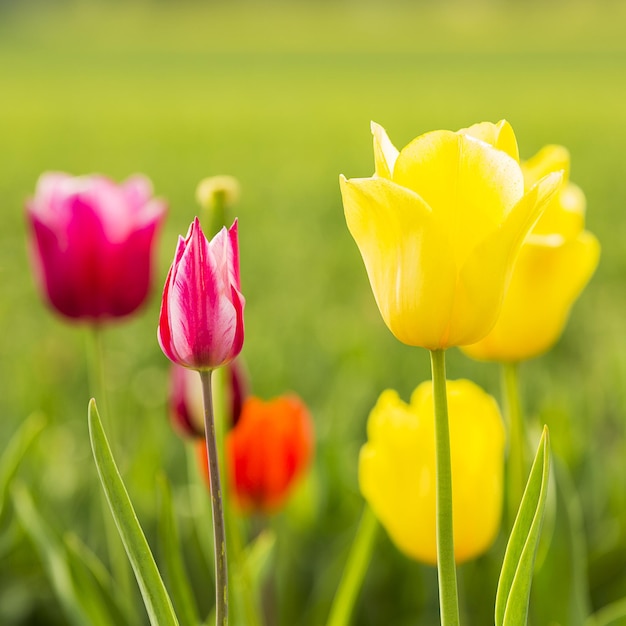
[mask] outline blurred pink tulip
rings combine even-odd
[[[239,258],[237,222],[228,230],[224,228],[209,242],[202,231],[199,220],[195,218],[185,239],[180,236],[173,263],[166,279],[162,300],[158,332],[159,343],[166,356],[175,363],[196,370],[208,370],[225,365],[237,356],[241,350],[244,336],[243,315],[245,300],[240,291]]]
[[[152,280],[152,252],[156,234],[164,218],[166,207],[164,201],[152,198],[152,186],[147,178],[137,175],[118,185],[101,175],[74,177],[64,173],[45,173],[39,179],[34,196],[26,204],[27,218],[32,232],[31,251],[38,281],[45,297],[53,308],[66,317],[98,322],[131,314],[146,300]]]
[[[169,413],[173,427],[181,436],[189,438],[205,438],[203,398],[201,380],[195,371],[173,364],[170,373]],[[235,359],[226,366],[225,376],[226,400],[229,411],[228,417],[228,428],[237,425],[244,401],[248,394],[248,383],[245,372],[239,359]]]

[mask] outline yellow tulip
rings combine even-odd
[[[576,185],[566,181],[559,193],[555,194],[521,248],[499,318],[491,332],[479,342],[463,349],[469,356],[479,359],[507,362],[516,362],[534,357],[548,350],[560,338],[573,304],[592,276],[598,264],[600,249],[597,239],[589,232],[584,230],[585,196]],[[564,170],[567,176],[569,169],[569,152],[561,146],[547,146],[522,166],[527,188],[551,171]]]
[[[512,267],[522,242],[560,185],[561,173],[549,173],[526,192],[513,129],[504,120],[498,124],[482,123],[471,128],[478,137],[469,134],[469,129],[456,132],[436,131],[419,136],[398,153],[382,127],[372,124],[376,173],[370,178],[340,179],[346,221],[362,255],[376,301],[385,323],[401,342],[430,349],[475,343],[488,333],[496,321]]]
[[[436,532],[436,481],[432,383],[424,382],[413,392],[409,405],[403,402],[395,391],[389,390],[382,393],[368,419],[368,442],[362,447],[359,462],[359,480],[361,492],[397,547],[408,556],[429,564],[437,563]],[[475,557],[486,551],[495,539],[500,525],[503,483],[505,432],[498,407],[494,399],[469,380],[448,381],[449,421],[451,456],[454,541],[455,561],[459,563]]]

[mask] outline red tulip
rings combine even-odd
[[[227,465],[231,492],[241,510],[270,513],[281,507],[297,481],[307,468],[313,455],[314,439],[312,419],[307,408],[297,396],[283,396],[267,402],[255,397],[249,397],[244,403],[241,415],[237,424],[226,436]],[[204,469],[206,467],[206,453],[200,450]]]
[[[173,364],[170,372],[170,393],[169,400],[171,421],[176,431],[184,437],[195,438],[204,438],[204,413],[202,387],[200,378],[195,371]],[[236,425],[240,415],[243,401],[247,394],[247,380],[239,359],[235,359],[226,366],[226,400],[229,404],[228,427]]]
[[[134,176],[119,185],[100,175],[74,177],[63,173],[46,173],[39,178],[34,197],[26,203],[27,218],[32,232],[31,251],[38,281],[49,305],[68,318],[95,321],[124,316],[134,312],[146,299],[152,280],[152,253],[155,237],[167,210],[163,201],[153,198],[150,180],[142,176]]]
[[[190,227],[186,239],[180,238],[173,263],[167,277],[163,294],[158,332],[158,340],[165,355],[176,364],[196,370],[208,370],[225,365],[237,356],[242,348],[244,335],[243,314],[245,300],[240,291],[238,238],[236,220],[230,230],[223,229],[209,242],[203,233],[197,217]]]

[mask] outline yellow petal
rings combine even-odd
[[[513,267],[523,241],[551,199],[558,191],[562,182],[562,172],[551,174],[540,180],[517,204],[500,227],[495,231],[479,246],[474,250],[461,270],[456,295],[447,345],[452,346],[475,343],[487,335],[496,322]]]
[[[506,153],[514,159],[519,162],[519,154],[517,141],[513,130],[510,124],[505,120],[501,120],[496,124],[485,122],[475,124],[466,129],[458,131],[460,133],[469,135],[481,140]]]
[[[340,182],[346,219],[349,229],[361,252],[375,298],[383,318],[390,329],[399,340],[410,345],[437,348],[449,322],[447,315],[451,310],[457,273],[445,233],[437,222],[427,204],[417,194],[384,178],[350,179],[341,178]]]
[[[398,151],[392,143],[383,127],[372,121],[371,124],[371,131],[373,136],[375,165],[375,171],[376,175],[384,178],[391,179],[395,163],[398,155]]]
[[[575,238],[584,229],[586,202],[584,194],[579,187],[570,182],[564,185],[559,193],[551,200],[543,214],[533,229],[532,235],[545,235],[558,234],[566,239]]]
[[[489,335],[477,344],[465,347],[464,351],[473,358],[506,362],[516,362],[537,356],[550,348],[559,338],[566,323],[571,307],[590,279],[598,264],[600,249],[598,241],[591,233],[584,231],[575,239],[565,240],[559,237],[532,237],[522,246],[503,305],[499,319]]]
[[[363,446],[359,460],[359,485],[364,496],[396,545],[409,556],[426,563],[436,564],[436,497],[435,448],[432,385],[430,381],[420,385],[413,394],[410,404],[405,404],[394,391],[384,391],[371,413],[368,422],[368,443]],[[448,392],[453,494],[455,560],[461,562],[479,555],[490,546],[498,531],[501,510],[504,451],[504,429],[497,405],[491,397],[469,380],[448,381]]]
[[[411,142],[399,154],[393,173],[393,181],[418,193],[432,209],[437,219],[449,234],[450,246],[455,257],[456,264],[460,267],[474,248],[503,221],[508,213],[523,195],[523,176],[518,163],[506,153],[470,136],[447,131],[435,131],[421,136]]]
[[[537,181],[552,172],[564,170],[564,179],[568,181],[570,165],[570,156],[569,152],[564,146],[556,145],[547,145],[528,160],[521,164],[527,189],[531,188]]]

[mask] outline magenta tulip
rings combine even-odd
[[[100,175],[75,177],[62,173],[45,173],[39,179],[34,197],[26,203],[27,218],[32,232],[31,252],[39,285],[49,304],[65,317],[95,322],[125,316],[133,312],[144,303],[150,289],[152,277],[152,254],[155,237],[167,210],[163,201],[153,198],[150,180],[142,176],[134,176],[119,185]]]
[[[242,348],[244,335],[243,314],[245,300],[240,291],[239,258],[237,222],[228,230],[224,228],[209,242],[202,231],[199,220],[195,218],[185,239],[180,236],[173,263],[166,279],[162,300],[158,332],[159,343],[166,356],[173,362],[188,368],[198,370],[210,370],[228,363],[238,355]]]

